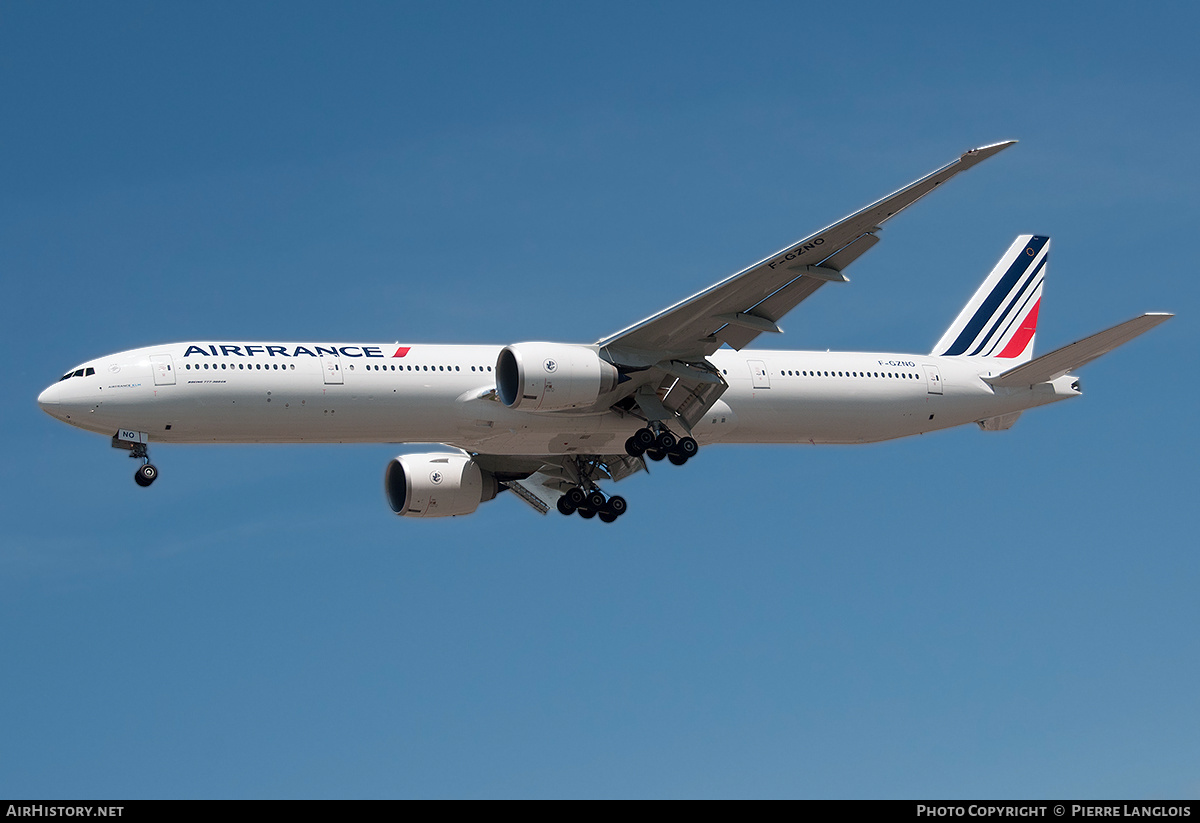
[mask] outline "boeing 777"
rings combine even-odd
[[[140,462],[134,480],[147,487],[158,477],[148,453],[150,443],[443,443],[445,452],[400,455],[385,467],[384,488],[389,507],[399,515],[422,517],[465,515],[506,489],[535,509],[613,522],[626,511],[626,501],[599,488],[646,468],[646,458],[684,465],[705,445],[721,443],[871,443],[977,422],[985,430],[1008,429],[1025,410],[1080,395],[1075,370],[1173,316],[1150,312],[1037,358],[1033,352],[1050,239],[1037,234],[1017,237],[929,354],[789,351],[745,348],[763,334],[779,334],[781,317],[827,284],[846,282],[846,268],[877,243],[885,222],[956,175],[1014,144],[1010,141],[970,150],[940,169],[659,313],[592,344],[525,342],[502,346],[381,343],[187,342],[136,349],[90,360],[67,372],[37,398],[42,409],[68,424],[108,436]]]

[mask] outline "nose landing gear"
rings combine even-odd
[[[148,450],[148,437],[146,433],[127,430],[122,430],[112,437],[112,447],[130,451],[130,458],[143,460],[143,465],[139,466],[135,472],[134,479],[137,484],[142,487],[149,487],[158,478],[158,469],[149,461]]]

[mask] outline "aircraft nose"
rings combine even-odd
[[[53,384],[40,393],[37,400],[39,407],[45,412],[57,417],[61,400],[61,393],[58,388],[58,384]]]

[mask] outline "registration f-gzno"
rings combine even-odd
[[[968,151],[938,170],[665,310],[592,344],[529,342],[493,346],[398,343],[261,343],[197,341],[140,348],[90,360],[66,373],[37,398],[42,409],[68,424],[105,435],[140,462],[134,480],[148,487],[159,475],[147,452],[151,443],[443,443],[447,451],[397,456],[384,470],[384,493],[393,512],[412,517],[466,516],[505,489],[542,514],[550,510],[613,522],[627,510],[627,501],[600,488],[647,468],[647,459],[683,466],[711,443],[842,444],[871,443],[972,423],[988,431],[1009,429],[1024,411],[1081,394],[1075,370],[1170,318],[1170,313],[1148,313],[1038,357],[1033,352],[1050,241],[1045,235],[1018,235],[928,355],[747,349],[761,334],[779,334],[781,317],[827,284],[846,283],[846,268],[876,244],[885,222],[956,175],[1014,144],[1008,141]]]

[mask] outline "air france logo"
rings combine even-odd
[[[552,359],[546,359],[543,364],[544,370],[548,373],[553,373],[557,370],[558,366],[556,360]]]
[[[433,484],[437,485],[441,483],[443,479],[443,474],[439,471],[436,470],[430,473],[430,479]]]

